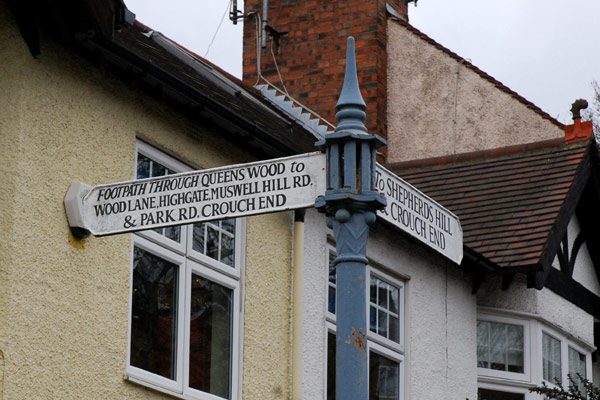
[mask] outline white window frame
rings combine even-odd
[[[479,377],[486,377],[511,380],[523,382],[531,382],[531,371],[530,324],[529,320],[525,319],[489,314],[480,313],[477,317],[477,321],[497,322],[498,323],[522,326],[523,328],[523,368],[524,372],[522,373],[495,370],[488,368],[477,367]]]
[[[169,156],[152,146],[142,141],[138,140],[136,143],[136,148],[134,170],[134,179],[137,179],[136,173],[138,161],[138,154],[142,154],[151,159],[158,162],[169,169],[178,172],[183,172],[192,170],[189,166]],[[147,230],[136,232],[136,234],[158,243],[164,243],[166,242],[171,249],[179,254],[184,255],[186,250],[188,229],[184,229],[184,225],[180,227],[180,242],[172,240],[165,236],[151,230]]]
[[[146,251],[178,266],[178,287],[177,300],[179,306],[184,300],[185,290],[181,287],[184,286],[185,272],[185,258],[172,252],[168,252],[162,247],[157,244],[142,237],[134,238],[131,248],[129,304],[128,329],[128,341],[126,365],[127,376],[135,378],[140,381],[159,388],[179,393],[183,393],[183,386],[181,377],[183,368],[184,346],[177,346],[176,356],[175,373],[176,379],[172,380],[131,365],[130,361],[131,351],[131,331],[132,321],[131,321],[133,301],[133,270],[132,266],[134,257],[134,248],[138,247]],[[177,318],[177,343],[183,343],[184,336],[183,335],[185,323],[184,318],[181,318],[181,311],[179,311]]]
[[[405,350],[404,346],[405,330],[405,282],[388,274],[382,270],[383,268],[376,263],[369,261],[366,270],[367,277],[366,281],[367,293],[366,299],[367,340],[367,345],[368,355],[372,351],[392,360],[399,363],[399,400],[404,400],[405,386],[404,374],[405,366]],[[395,342],[376,333],[370,330],[369,311],[370,313],[370,295],[369,295],[371,275],[373,275],[389,284],[397,287],[399,291],[398,297],[399,343]],[[336,314],[329,312],[328,304],[330,283],[328,278],[325,283],[325,288],[327,295],[325,305],[326,324],[325,339],[327,344],[328,337],[328,333],[336,334]],[[327,248],[325,265],[329,266],[329,258],[330,254],[336,254],[336,250],[333,244],[329,243]],[[326,400],[327,394],[327,373],[325,373],[323,382],[324,386],[324,395]],[[327,346],[325,346],[325,372],[328,367]],[[337,292],[337,279],[335,287]],[[336,312],[337,310],[337,300],[336,302]]]
[[[127,356],[126,361],[126,372],[128,380],[180,398],[194,400],[222,400],[221,397],[197,390],[189,387],[189,353],[190,335],[189,312],[191,297],[192,273],[233,290],[232,309],[232,325],[230,379],[230,399],[241,399],[241,393],[243,338],[243,272],[245,265],[245,233],[246,223],[245,218],[236,218],[235,223],[234,265],[230,266],[192,249],[193,235],[193,225],[181,225],[179,243],[151,230],[133,233],[131,250]],[[175,373],[176,379],[172,380],[134,366],[130,365],[131,347],[131,321],[133,301],[133,263],[135,247],[139,247],[161,258],[178,265],[178,280],[177,343]],[[137,168],[137,155],[141,153],[171,170],[178,172],[190,171],[191,168],[144,142],[137,140],[134,172]]]
[[[553,382],[549,382],[543,379],[543,346],[542,342],[543,332],[561,341],[561,378],[563,385],[567,382],[568,366],[568,347],[572,348],[585,356],[586,360],[586,379],[592,380],[592,359],[591,355],[594,348],[591,344],[583,342],[570,335],[538,315],[522,312],[484,307],[479,307],[477,316],[477,320],[482,320],[515,324],[522,324],[527,327],[524,333],[524,354],[527,358],[524,369],[527,373],[527,379],[524,374],[511,373],[483,368],[478,368],[478,388],[524,394],[526,400],[541,399],[539,395],[528,391],[529,387],[540,385],[544,382],[549,386],[555,386]],[[515,378],[508,374],[523,375]]]
[[[404,355],[405,324],[405,299],[404,282],[389,275],[374,266],[370,263],[367,269],[367,290],[370,290],[371,275],[375,276],[379,279],[398,288],[398,299],[399,341],[397,342],[381,336],[376,333],[371,331],[369,327],[368,340],[378,343],[382,346],[392,349],[401,354]],[[368,294],[367,299],[367,320],[369,325],[370,301],[370,297]]]
[[[242,240],[237,239],[242,237],[242,227],[245,220],[244,218],[237,218],[234,237],[235,237],[234,250],[234,265],[230,266],[217,261],[210,257],[198,251],[193,249],[193,228],[189,227],[187,237],[188,258],[196,262],[204,265],[232,278],[240,279],[241,275],[240,269],[241,260],[240,260],[243,250],[243,245]],[[209,224],[217,221],[209,221]]]
[[[591,351],[587,350],[582,346],[568,337],[569,336],[560,331],[549,326],[541,325],[541,330],[538,350],[540,355],[540,379],[549,386],[555,387],[555,383],[548,381],[543,378],[543,367],[541,363],[543,359],[543,345],[541,339],[544,333],[552,337],[560,342],[561,366],[561,382],[563,387],[567,387],[569,383],[568,378],[569,369],[568,360],[568,349],[569,347],[585,356],[586,374],[585,378],[591,381],[592,379],[592,368]]]

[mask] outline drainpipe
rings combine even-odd
[[[292,326],[292,400],[298,400],[302,399],[302,371],[303,367],[302,360],[302,324],[303,304],[302,297],[303,288],[304,240],[304,228],[305,209],[295,210],[294,221],[293,268]]]

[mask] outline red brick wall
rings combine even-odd
[[[346,38],[351,35],[356,39],[358,75],[362,94],[367,106],[367,126],[370,132],[386,137],[386,49],[387,45],[386,26],[386,0],[269,0],[268,24],[279,32],[288,32],[281,38],[280,47],[272,46],[284,82],[289,93],[299,101],[335,124],[335,105],[341,90],[344,75]],[[243,81],[253,85],[257,79],[256,52],[256,21],[253,16],[245,21],[244,42]],[[281,86],[270,51],[272,40],[268,35],[267,47],[262,49],[261,71],[263,76],[276,85]],[[263,0],[245,0],[245,13],[258,12],[262,17]],[[407,11],[405,0],[394,0],[392,5],[405,16]]]

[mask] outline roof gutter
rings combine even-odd
[[[241,86],[236,84],[225,77],[218,71],[206,63],[201,59],[186,51],[160,33],[155,31],[150,31],[146,36],[182,62],[194,70],[200,75],[231,95],[240,95],[252,102],[255,106],[259,107],[284,123],[289,125],[289,121],[278,114],[254,97],[249,94],[246,89]]]
[[[485,273],[496,273],[500,271],[500,266],[494,263],[479,253],[465,245],[463,249],[464,256],[463,263],[470,266],[470,265],[482,268]]]

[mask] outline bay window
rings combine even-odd
[[[559,382],[565,386],[569,373],[577,380],[576,373],[590,380],[591,356],[592,346],[578,341],[558,328],[553,326],[538,316],[492,309],[482,309],[478,316],[477,327],[477,360],[479,389],[478,395],[481,400],[512,399],[518,400],[539,399],[537,395],[529,393],[528,388],[539,385],[543,382],[552,385]]]
[[[241,242],[243,220],[224,220],[144,231],[133,234],[128,361],[126,370],[130,380],[183,398],[198,399],[231,399],[239,397],[238,363],[241,322],[240,317]],[[189,170],[187,166],[139,141],[137,148],[136,176],[139,180]]]

